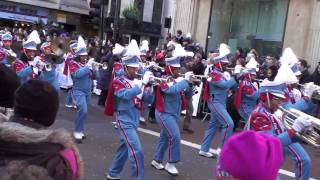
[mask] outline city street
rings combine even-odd
[[[104,115],[103,114],[103,108],[96,106],[97,96],[93,95],[91,98],[91,104],[89,107],[89,111],[86,125],[88,137],[84,141],[79,147],[85,163],[85,179],[96,180],[102,180],[106,178],[105,174],[109,167],[119,142],[119,137],[115,129],[112,124],[113,119]],[[179,176],[177,179],[186,180],[209,180],[213,179],[213,173],[216,163],[216,159],[210,159],[198,156],[198,148],[202,138],[207,123],[195,118],[191,126],[196,132],[192,135],[182,132],[181,159],[183,160],[178,164]],[[142,126],[139,130],[140,139],[143,147],[145,159],[145,180],[159,180],[174,179],[165,171],[156,170],[150,165],[153,156],[154,150],[158,140],[158,135],[159,129],[157,125],[148,123],[147,126]],[[76,111],[64,107],[64,99],[66,94],[64,91],[60,91],[60,107],[54,128],[65,128],[71,132],[73,128],[73,121],[76,115]],[[320,172],[318,172],[320,152],[307,145],[307,150],[312,158],[312,178],[320,179]],[[293,162],[291,159],[287,158],[280,172],[281,179],[288,180],[293,179]],[[130,179],[130,165],[128,160],[120,178],[125,180]],[[213,143],[213,147],[216,147],[216,143],[217,137]]]

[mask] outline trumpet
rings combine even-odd
[[[153,76],[151,80],[151,84],[154,85],[158,85],[162,82],[164,82],[168,83],[172,82],[172,78],[168,77],[169,78],[165,78],[155,77]],[[145,75],[141,74],[137,74],[138,76],[142,77]]]
[[[101,63],[94,61],[93,60],[92,65],[96,67],[100,67],[104,70],[108,69],[108,66],[106,62]]]
[[[304,140],[311,145],[317,148],[320,148],[320,119],[318,119],[314,117],[304,113],[298,110],[292,108],[288,110],[283,108],[284,107],[279,107],[280,110],[284,113],[283,116],[283,123],[286,128],[291,129],[292,126],[297,118],[301,116],[307,117],[311,120],[312,124],[312,129],[310,130],[308,129],[301,133],[297,133],[297,136]]]

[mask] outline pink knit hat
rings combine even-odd
[[[275,180],[277,176],[278,171],[283,161],[283,156],[282,147],[281,143],[279,139],[270,135],[254,132],[256,131],[244,131],[233,136],[227,141],[222,150],[220,156],[220,162],[219,169],[226,172],[233,177],[242,180]],[[219,175],[224,174],[220,172]]]

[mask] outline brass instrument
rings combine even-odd
[[[54,65],[56,64],[60,64],[64,62],[64,60],[62,56],[59,56],[55,54],[51,53],[49,54],[47,54],[45,55],[46,63],[44,67],[46,71],[52,71]]]
[[[96,67],[100,67],[104,70],[107,70],[108,69],[108,65],[107,62],[100,63],[95,61],[94,62],[93,60],[92,65]]]
[[[54,39],[51,44],[51,47],[53,54],[60,56],[63,56],[65,52],[66,53],[67,53],[69,49],[69,41],[67,41],[64,39],[59,37],[59,38]]]
[[[291,129],[292,126],[297,118],[301,116],[307,117],[311,120],[312,124],[312,129],[307,129],[303,132],[301,133],[297,133],[297,134],[300,138],[304,140],[311,145],[317,148],[320,148],[320,119],[318,119],[314,117],[300,111],[292,108],[288,110],[283,108],[284,107],[279,107],[280,110],[284,113],[283,116],[283,123],[286,128]]]
[[[173,79],[171,77],[165,78],[155,77],[153,76],[150,82],[152,85],[158,85],[162,82],[171,83],[173,82]],[[137,74],[138,76],[142,77],[145,75],[141,74]]]

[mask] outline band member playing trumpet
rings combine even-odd
[[[41,64],[39,69],[41,72],[39,78],[41,80],[49,82],[51,85],[57,89],[58,89],[58,75],[56,70],[56,66],[50,62],[46,59],[46,55],[52,54],[51,45],[51,43],[49,42],[44,42],[40,47],[41,54],[40,55],[40,56],[35,57],[35,60],[34,60],[37,65],[37,63]]]
[[[226,44],[221,44],[219,50],[219,55],[210,59],[213,64],[213,68],[210,74],[210,78],[208,78],[208,82],[206,82],[204,96],[205,100],[207,100],[208,106],[211,112],[211,118],[209,122],[208,126],[205,132],[199,155],[211,158],[213,154],[209,152],[211,146],[211,142],[215,134],[218,127],[222,125],[221,135],[218,147],[217,153],[219,154],[221,148],[225,142],[231,135],[233,131],[234,125],[233,121],[226,109],[226,104],[228,93],[230,88],[234,88],[238,85],[234,77],[230,77],[230,73],[226,72],[226,67],[229,62],[227,56],[230,52],[229,48]]]
[[[309,156],[302,146],[296,141],[295,134],[296,132],[300,133],[303,130],[312,125],[309,119],[305,117],[298,117],[294,122],[291,129],[286,129],[280,119],[274,114],[278,109],[281,104],[285,99],[285,95],[283,91],[283,86],[282,82],[264,80],[261,84],[261,88],[259,90],[259,103],[253,111],[250,117],[250,128],[257,131],[261,131],[278,137],[282,143],[285,154],[289,154],[295,162],[295,174],[296,180],[305,180],[309,179],[311,167],[311,161]]]
[[[142,107],[142,103],[138,96],[142,91],[142,82],[136,79],[137,74],[139,67],[139,59],[137,55],[133,54],[128,54],[122,59],[125,75],[121,76],[115,77],[108,92],[108,96],[106,101],[105,112],[106,115],[111,116],[116,112],[116,120],[117,128],[121,138],[120,143],[115,156],[107,173],[107,179],[111,180],[120,179],[119,175],[123,168],[128,157],[131,165],[131,179],[138,180],[144,180],[144,156],[140,140],[137,131],[139,124],[140,111]],[[151,77],[150,75],[149,77],[145,78],[143,82],[147,84]]]
[[[180,161],[180,137],[179,122],[181,110],[185,109],[184,90],[190,87],[190,83],[193,82],[192,78],[193,72],[187,72],[184,78],[178,78],[180,73],[180,55],[179,51],[185,51],[180,45],[176,45],[175,49],[171,58],[166,58],[166,73],[174,79],[172,85],[166,82],[162,82],[159,86],[156,93],[156,113],[155,111],[156,120],[161,127],[160,138],[151,164],[157,169],[160,170],[164,169],[170,174],[174,176],[178,175],[178,171],[175,164]],[[164,158],[165,152],[169,147],[168,156],[168,161],[165,168],[162,163]]]
[[[73,135],[77,142],[80,144],[85,137],[85,132],[84,134],[85,128],[84,128],[86,117],[87,117],[88,107],[87,103],[91,94],[92,82],[92,75],[93,77],[92,68],[92,61],[87,62],[87,52],[86,45],[84,41],[80,35],[77,46],[76,53],[76,57],[70,63],[70,71],[73,82],[74,83],[72,93],[73,97],[74,97],[78,112],[78,116],[76,118],[74,124],[75,126]]]
[[[4,34],[3,33],[1,40],[2,38],[2,47],[0,47],[0,62],[4,64],[9,67],[11,66],[12,60],[16,58],[16,55],[11,48],[12,42],[12,35],[8,32]]]
[[[39,72],[39,64],[35,64],[34,57],[36,56],[37,50],[37,46],[41,41],[37,32],[36,30],[32,31],[28,38],[23,44],[23,52],[20,58],[15,60],[12,67],[15,72],[16,72],[22,83],[26,82],[27,80],[32,79],[38,78]]]
[[[237,88],[234,102],[235,106],[237,109],[239,114],[244,122],[247,123],[247,122],[252,111],[255,107],[257,105],[258,95],[258,86],[256,82],[255,83],[256,75],[256,67],[252,66],[248,66],[252,63],[249,63],[256,60],[253,57],[248,63],[245,68],[241,70],[240,75],[241,73],[240,78],[241,82],[239,83],[239,87]],[[256,64],[258,63],[253,63]]]

